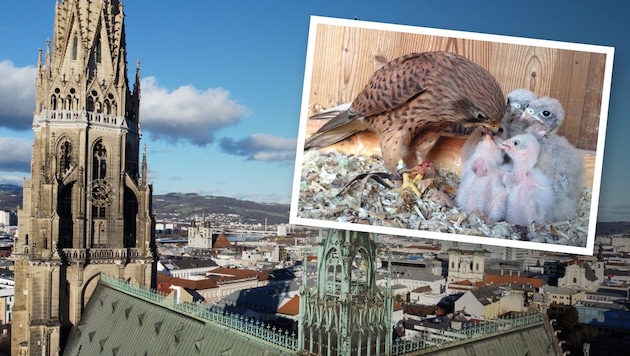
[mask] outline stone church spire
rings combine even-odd
[[[337,230],[330,230],[324,239],[321,229],[318,244],[318,253],[317,282],[315,286],[308,288],[305,274],[300,289],[300,306],[298,336],[300,348],[310,354],[353,355],[390,354],[392,343],[393,323],[392,319],[393,303],[391,292],[391,270],[388,270],[388,286],[384,296],[376,286],[376,264],[377,250],[376,243],[364,232]]]
[[[65,0],[56,2],[52,44],[48,39],[44,58],[39,50],[36,82],[36,100],[33,121],[34,137],[30,179],[24,181],[23,206],[18,210],[19,234],[14,247],[16,295],[28,297],[15,299],[12,338],[12,354],[31,354],[50,355],[62,350],[70,329],[76,326],[101,274],[132,281],[147,287],[155,287],[156,252],[155,245],[155,221],[152,212],[152,186],[146,182],[147,163],[145,150],[140,164],[140,71],[137,63],[134,86],[131,92],[127,74],[126,45],[123,6],[120,0]]]

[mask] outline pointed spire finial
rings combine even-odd
[[[142,184],[145,185],[146,185],[147,181],[147,163],[146,152],[146,143],[143,147],[142,167]]]

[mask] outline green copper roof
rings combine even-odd
[[[72,329],[63,355],[223,355],[290,355],[296,352],[283,349],[247,335],[186,313],[177,312],[171,308],[144,300],[111,287],[101,282],[97,287],[86,308],[79,325]]]

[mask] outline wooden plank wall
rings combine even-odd
[[[558,132],[580,149],[595,151],[597,143],[606,54],[515,44],[417,34],[325,24],[318,24],[314,53],[309,104],[309,114],[344,103],[352,101],[375,71],[390,60],[410,52],[434,51],[441,50],[453,52],[464,56],[484,67],[496,77],[506,95],[514,89],[525,88],[532,90],[537,96],[550,96],[558,99],[565,108],[566,118]]]

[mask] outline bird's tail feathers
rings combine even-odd
[[[367,128],[363,120],[342,120],[342,122],[335,122],[331,124],[331,122],[337,120],[338,117],[328,122],[312,135],[305,140],[305,149],[320,148],[326,147],[339,142],[359,132],[366,130]],[[348,115],[347,110],[345,114],[346,118]]]
[[[350,109],[351,102],[341,104],[332,108],[327,109],[320,112],[309,117],[309,119],[313,120],[332,119],[336,117],[343,112],[348,111],[349,107]]]

